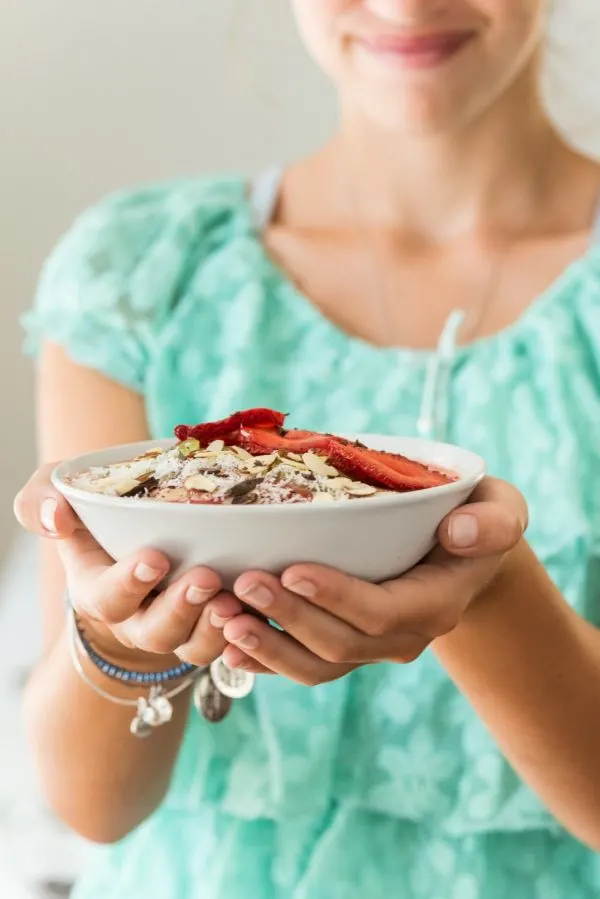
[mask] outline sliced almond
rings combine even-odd
[[[141,461],[147,459],[154,458],[164,454],[165,450],[157,447],[149,450],[145,453],[135,458],[134,461]]]
[[[355,482],[352,485],[345,488],[348,493],[353,496],[372,496],[378,492],[377,488],[370,485]]]
[[[269,465],[276,461],[279,457],[278,451],[268,455],[259,455],[253,458],[258,462],[265,465]]]
[[[332,478],[327,481],[327,487],[333,489],[347,489],[355,483],[349,478],[341,476],[341,477]]]
[[[138,479],[131,478],[127,478],[118,482],[115,486],[116,493],[120,496],[124,496],[126,494],[139,487],[140,483]]]
[[[235,446],[232,448],[236,455],[237,454],[240,459],[247,461],[251,460],[254,458],[252,455],[242,448],[237,446]]]
[[[304,473],[311,471],[303,462],[298,462],[294,461],[289,458],[284,458],[286,459],[282,459],[282,464],[286,465],[294,470]]]
[[[156,498],[169,502],[187,502],[189,499],[188,491],[183,487],[178,487],[172,488],[164,487],[156,494]]]
[[[109,476],[99,479],[98,480],[98,485],[101,491],[111,489],[118,491],[120,486],[128,483],[132,484],[138,482],[132,477],[125,477],[123,473],[116,475],[112,472]],[[78,482],[84,485],[88,479],[84,476],[73,481],[74,485],[77,486]]]
[[[217,484],[216,484],[208,478],[201,474],[195,474],[185,480],[185,488],[188,490],[194,490],[211,493],[215,492],[218,488]]]
[[[216,440],[212,442],[207,446],[207,452],[215,453],[219,453],[223,451],[225,444],[223,440]]]
[[[265,466],[260,464],[255,464],[254,457],[252,462],[244,463],[239,466],[239,470],[249,474],[254,475],[262,473],[265,471]]]
[[[151,475],[138,479],[135,487],[121,495],[130,498],[147,495],[149,490],[156,488],[158,485],[158,481]]]
[[[109,475],[109,469],[104,467],[90,467],[89,471],[89,475],[95,478],[107,478]]]
[[[302,456],[298,454],[290,452],[289,453],[288,451],[286,459],[291,459],[298,462],[302,462]]]
[[[103,479],[98,482],[90,481],[85,477],[75,477],[70,482],[73,487],[84,490],[88,492],[101,494],[110,492],[111,486],[107,478]]]
[[[332,466],[328,465],[326,459],[311,452],[303,454],[302,459],[307,468],[315,474],[327,477],[335,477],[340,473]]]
[[[313,494],[313,502],[320,503],[327,503],[335,501],[333,497],[330,493],[323,491]]]

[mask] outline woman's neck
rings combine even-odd
[[[416,239],[446,240],[481,231],[508,237],[539,218],[542,202],[548,199],[548,187],[572,154],[555,131],[544,112],[533,78],[524,76],[483,115],[463,127],[445,133],[410,135],[386,132],[357,114],[344,114],[339,134],[314,161],[333,189],[328,192],[337,210],[336,218],[345,218],[347,223],[392,228]]]

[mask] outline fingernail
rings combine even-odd
[[[222,630],[227,622],[231,620],[231,618],[224,618],[218,615],[214,612],[211,612],[210,617],[210,622],[213,627],[217,629]]]
[[[237,663],[232,667],[235,669],[240,670],[247,670],[251,668],[252,662],[249,660],[243,659]]]
[[[284,582],[284,586],[287,590],[307,599],[311,599],[315,597],[317,593],[317,589],[316,585],[305,580],[298,580],[290,583]]]
[[[159,579],[162,573],[160,570],[152,568],[152,567],[144,563],[139,563],[134,570],[134,577],[139,581],[143,583],[151,583]]]
[[[247,634],[238,639],[232,641],[235,645],[240,647],[246,650],[253,650],[257,649],[260,643],[259,639],[255,635]]]
[[[246,589],[243,593],[240,594],[241,597],[248,600],[252,605],[260,609],[268,608],[274,602],[275,597],[272,591],[262,584],[255,584]]]
[[[40,509],[40,518],[42,525],[46,531],[53,534],[57,534],[56,522],[55,520],[58,504],[56,500],[52,498],[47,498],[42,502]]]
[[[214,590],[204,589],[204,590],[194,585],[190,585],[187,589],[185,594],[185,598],[188,603],[192,605],[200,605],[206,602],[214,594]]]
[[[475,516],[468,514],[460,514],[451,519],[449,530],[449,536],[451,544],[457,548],[468,548],[474,546],[477,542],[479,534],[478,522]]]

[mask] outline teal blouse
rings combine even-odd
[[[239,703],[228,720],[215,728],[192,714],[169,794],[160,809],[119,845],[98,849],[75,899],[353,899],[595,899],[600,893],[600,859],[566,834],[505,761],[490,735],[430,652],[413,664],[368,666],[335,683],[311,689],[277,678],[261,679],[253,696]],[[153,435],[167,436],[178,422],[217,418],[236,408],[260,405],[291,410],[293,425],[323,430],[414,434],[429,353],[403,349],[378,349],[341,332],[301,295],[266,256],[242,178],[185,181],[113,196],[84,215],[56,248],[43,273],[35,307],[25,318],[31,352],[45,337],[65,347],[72,358],[143,394]],[[565,598],[581,614],[600,625],[600,249],[592,246],[511,328],[459,350],[454,362],[450,390],[450,440],[484,455],[492,473],[519,485],[531,508],[530,541]]]

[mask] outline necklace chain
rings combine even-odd
[[[512,251],[527,230],[530,219],[526,219],[516,233],[493,260],[485,286],[479,298],[467,308],[454,308],[449,313],[427,367],[417,428],[420,435],[427,438],[446,439],[449,420],[449,405],[452,368],[461,335],[467,329],[470,342],[476,338],[486,314],[498,294],[500,284]],[[344,155],[347,188],[353,214],[364,239],[364,244],[369,250],[372,263],[373,289],[382,334],[394,334],[389,284],[385,276],[377,241],[372,239],[371,232],[364,222],[351,165],[350,154],[347,149]],[[540,166],[535,186],[535,197],[540,195],[548,166]]]

